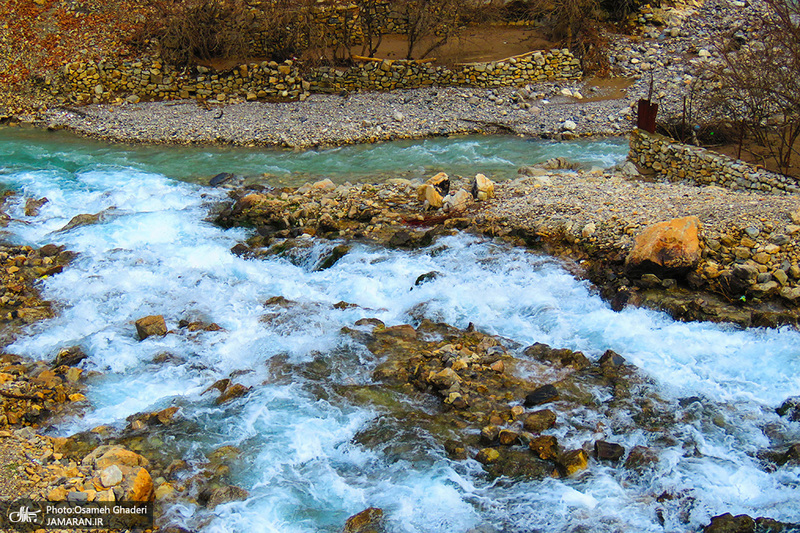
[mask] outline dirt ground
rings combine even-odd
[[[459,36],[431,53],[428,57],[436,58],[436,64],[451,65],[458,63],[478,62],[498,60],[536,50],[552,49],[555,44],[543,38],[540,32],[532,28],[523,26],[487,25],[469,27]],[[387,59],[404,59],[407,54],[407,39],[402,35],[386,35],[383,40],[376,56]],[[415,48],[414,53],[415,58],[430,46],[432,39],[428,38],[419,43]],[[352,50],[355,55],[361,54],[361,46],[355,46]]]
[[[462,33],[428,55],[426,59],[435,59],[431,62],[436,65],[449,66],[460,63],[495,61],[537,50],[547,50],[557,47],[557,43],[546,40],[539,31],[531,27],[488,24],[467,27]],[[405,59],[407,55],[407,37],[399,34],[384,35],[375,57],[383,59]],[[264,61],[269,58],[253,57],[246,58],[218,59],[200,62],[200,64],[222,71],[236,67],[243,63]],[[418,59],[420,54],[432,44],[434,38],[425,38],[415,47],[413,58]],[[361,44],[352,47],[349,52],[355,56],[361,56],[364,52]],[[329,58],[333,56],[332,51],[328,50],[324,54]],[[301,59],[313,59],[305,56]]]
[[[743,142],[741,152],[739,150],[739,146],[738,142],[731,143],[715,146],[703,146],[706,148],[728,156],[734,158],[738,158],[749,163],[762,166],[771,171],[780,172],[775,160],[770,154],[769,149],[763,146],[759,145],[751,139],[746,138]],[[794,152],[795,152],[791,158],[791,167],[787,174],[794,177],[800,177],[800,141],[795,143]]]

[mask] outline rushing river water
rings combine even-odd
[[[629,149],[624,139],[584,140],[562,142],[534,140],[513,136],[462,136],[358,145],[300,152],[267,148],[259,149],[235,147],[182,146],[158,149],[149,146],[110,144],[81,138],[66,132],[45,132],[30,129],[6,130],[0,134],[0,140],[9,143],[3,154],[13,152],[15,163],[28,167],[61,169],[75,172],[89,166],[104,164],[152,172],[187,181],[207,183],[208,178],[222,172],[234,173],[252,180],[266,180],[274,186],[297,186],[324,176],[338,183],[348,180],[379,180],[389,177],[419,177],[445,171],[452,175],[472,176],[478,171],[494,179],[513,177],[520,167],[542,162],[552,157],[562,156],[588,167],[596,166],[602,168],[612,166],[625,158]]]
[[[124,426],[127,415],[176,405],[199,430],[172,445],[193,464],[214,448],[232,444],[242,450],[231,481],[249,491],[248,500],[220,505],[212,513],[191,505],[172,505],[162,521],[212,532],[338,532],[347,517],[370,506],[384,508],[393,531],[429,533],[567,531],[693,531],[724,511],[800,522],[800,467],[785,466],[769,472],[755,455],[772,444],[769,435],[780,434],[787,441],[800,441],[800,424],[776,416],[775,406],[800,391],[800,334],[791,330],[741,330],[722,325],[677,323],[660,313],[633,309],[615,312],[552,259],[467,236],[447,237],[431,249],[408,252],[358,245],[329,270],[313,271],[319,256],[333,244],[315,241],[301,259],[246,260],[230,253],[230,248],[248,234],[240,229],[224,231],[206,221],[209,206],[226,193],[170,178],[184,156],[192,164],[207,157],[204,175],[232,169],[238,158],[218,167],[214,151],[176,152],[169,148],[132,148],[0,134],[0,176],[6,187],[19,193],[7,202],[9,239],[34,245],[58,243],[80,254],[64,272],[42,281],[44,298],[57,302],[58,317],[36,324],[7,350],[33,358],[50,359],[59,348],[80,345],[89,356],[84,367],[101,372],[88,381],[89,412],[55,429],[65,435],[104,424]],[[624,421],[603,426],[590,412],[579,415],[580,423],[553,432],[568,449],[601,437],[625,446],[650,445],[660,451],[656,470],[641,476],[598,463],[573,478],[511,483],[489,481],[476,461],[452,461],[423,435],[402,455],[358,445],[352,438],[381,414],[336,397],[333,384],[369,383],[372,362],[339,331],[362,317],[377,317],[388,325],[408,323],[422,303],[427,317],[463,328],[471,321],[482,331],[510,338],[524,346],[537,342],[580,350],[594,360],[608,348],[617,351],[656,382],[661,396],[677,410],[679,398],[702,397],[678,416],[675,442],[664,442]],[[132,321],[149,314],[163,314],[172,329],[184,318],[217,322],[224,330],[137,340]],[[446,146],[446,151],[484,153],[481,143],[522,142],[518,139],[466,139],[352,149],[376,159],[395,157],[382,152]],[[219,407],[203,391],[216,380],[232,375],[253,390],[244,397]],[[275,379],[272,361],[281,354],[290,364],[324,360],[328,371]],[[300,303],[277,320],[264,322],[264,301],[277,295]],[[102,223],[57,233],[72,216],[114,208]],[[23,215],[25,198],[49,198],[37,218]],[[442,275],[411,291],[418,275],[435,270]],[[559,155],[560,145],[552,145],[528,163]],[[472,172],[487,171],[478,157],[467,165]],[[287,165],[308,155],[280,153]],[[333,169],[341,151],[313,155],[330,158]],[[359,308],[333,309],[338,301],[354,302]],[[172,353],[169,362],[153,363],[155,355]],[[585,144],[584,153],[599,149]]]

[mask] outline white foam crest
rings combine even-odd
[[[391,510],[389,517],[395,530],[410,533],[444,533],[467,530],[481,522],[474,507],[466,501],[461,490],[452,483],[440,477],[443,472],[437,472],[434,468],[432,472],[412,472],[383,483],[379,483],[371,495],[376,505]]]
[[[476,242],[465,237],[443,239],[449,248],[435,256],[413,257],[386,251],[387,260],[368,264],[383,281],[382,287],[369,289],[370,305],[392,308],[399,304],[410,310],[420,303],[447,322],[464,328],[470,321],[486,331],[503,335],[524,343],[543,342],[556,346],[588,351],[592,356],[611,348],[673,389],[673,394],[703,394],[719,401],[755,401],[775,405],[800,388],[800,333],[788,330],[741,330],[728,326],[705,323],[682,323],[673,321],[664,314],[640,309],[614,312],[594,294],[586,283],[578,282],[556,265],[518,251]],[[443,275],[426,283],[418,290],[408,291],[417,275],[435,270]],[[394,292],[394,300],[388,299],[382,304],[377,299]],[[351,260],[349,274],[359,268]],[[351,290],[358,282],[351,279],[349,286]]]
[[[330,243],[315,244],[300,267],[283,259],[249,260],[233,256],[228,249],[245,234],[239,230],[226,232],[200,221],[205,215],[197,189],[148,174],[106,169],[64,177],[51,172],[21,174],[11,178],[31,196],[50,198],[33,224],[12,223],[8,228],[20,238],[42,243],[54,240],[82,253],[64,272],[43,281],[44,297],[60,302],[59,316],[33,326],[31,335],[21,337],[9,350],[39,358],[51,358],[58,348],[79,344],[90,357],[84,366],[104,371],[87,392],[94,409],[67,429],[86,429],[181,400],[186,417],[201,423],[207,433],[199,447],[240,444],[254,467],[236,481],[252,492],[248,501],[220,506],[205,531],[314,531],[340,528],[346,517],[370,505],[383,507],[398,531],[461,532],[494,518],[509,531],[522,531],[532,523],[550,532],[596,523],[598,530],[663,531],[653,516],[653,489],[657,487],[696,493],[691,525],[702,525],[712,515],[733,510],[799,521],[795,504],[798,468],[766,474],[749,454],[766,443],[759,419],[770,420],[767,410],[798,390],[800,338],[793,330],[739,330],[725,326],[675,323],[662,314],[638,309],[616,313],[556,263],[535,255],[464,236],[444,238],[431,249],[412,252],[357,246],[329,270],[312,272],[313,264]],[[343,343],[339,330],[361,317],[374,316],[392,325],[415,320],[420,314],[462,327],[473,321],[479,328],[528,344],[537,342],[583,350],[592,358],[611,347],[657,380],[667,399],[698,394],[713,402],[731,402],[724,428],[709,427],[705,418],[684,429],[686,441],[696,444],[699,457],[691,457],[677,445],[662,452],[658,475],[629,485],[602,467],[578,479],[506,486],[488,484],[463,465],[457,473],[450,462],[435,458],[417,463],[402,460],[387,464],[382,454],[351,444],[352,438],[375,414],[363,408],[335,406],[310,394],[300,374],[293,385],[270,384],[265,360],[286,353],[291,364],[327,357]],[[221,325],[225,331],[190,334],[185,331],[138,342],[132,321],[149,314],[163,314],[172,330],[182,318],[198,316]],[[237,382],[255,387],[249,395],[222,406],[213,405],[212,394],[200,395],[208,385],[236,370],[253,371],[236,377]],[[51,235],[75,214],[114,207],[118,209],[105,222]],[[575,447],[597,434],[562,427],[552,433]],[[605,434],[628,447],[652,444],[643,430],[617,435]],[[274,295],[298,302],[262,321],[271,312],[263,302]],[[186,362],[155,365],[152,357],[165,350]],[[362,307],[339,312],[330,305],[343,299]],[[185,508],[171,511],[175,516],[204,515],[202,511]],[[415,287],[417,277],[433,270],[440,275]],[[593,421],[589,411],[573,414],[580,421]],[[18,202],[13,216],[24,218]]]

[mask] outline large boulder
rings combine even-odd
[[[445,211],[461,211],[467,208],[472,199],[472,195],[464,189],[460,189],[453,193],[449,194],[443,198],[443,207]]]
[[[689,216],[658,223],[647,227],[636,237],[634,246],[626,260],[626,267],[633,272],[649,272],[662,276],[666,274],[673,275],[686,273],[696,267],[701,257],[700,234],[701,225],[699,219],[694,216]]]
[[[450,181],[448,176],[445,172],[440,172],[435,175],[426,181],[426,183],[434,187],[440,196],[444,197],[448,195],[450,191]]]

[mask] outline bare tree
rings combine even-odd
[[[152,22],[148,27],[153,36],[159,41],[161,54],[166,60],[178,65],[185,65],[200,61],[223,57],[240,57],[245,53],[254,28],[254,16],[249,12],[245,3],[240,0],[159,0],[153,3]]]
[[[797,142],[800,137],[800,22],[800,5],[793,0],[764,0],[766,9],[756,20],[748,44],[729,43],[728,49],[720,50],[719,60],[710,62],[705,68],[712,80],[707,96],[710,106],[721,118],[734,121],[742,132],[766,149],[781,173],[788,174],[792,168],[792,156],[800,156]]]
[[[566,47],[572,49],[575,42],[588,27],[595,23],[599,7],[598,0],[530,0],[529,7],[532,17],[536,19],[541,19],[550,24],[550,38],[566,42]]]
[[[362,45],[361,56],[374,57],[377,53],[383,38],[385,29],[383,25],[387,14],[387,9],[385,4],[379,0],[359,0],[357,4],[359,11],[359,21],[362,34]]]
[[[415,50],[424,44],[424,48],[421,53],[416,53],[418,59],[426,58],[433,51],[442,46],[459,33],[462,19],[471,9],[468,0],[393,0],[392,8],[404,22],[407,41],[407,50],[406,59],[412,59],[415,54]]]

